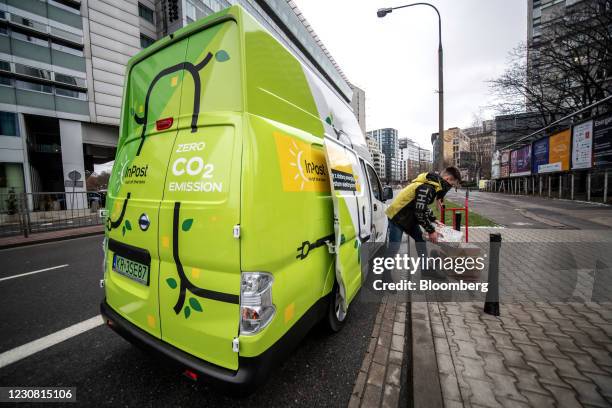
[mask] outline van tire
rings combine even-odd
[[[329,296],[329,305],[327,314],[325,320],[325,325],[328,330],[333,333],[337,333],[343,328],[346,321],[348,317],[348,310],[343,313],[341,307],[339,303],[341,301],[338,284],[335,280],[333,288]]]

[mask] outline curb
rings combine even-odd
[[[30,240],[26,240],[4,244],[0,243],[0,250],[7,249],[22,247],[39,244],[61,241],[92,236],[105,234],[103,229],[100,231],[92,231],[69,235],[63,235],[54,237],[44,238],[39,239],[33,238]]]
[[[410,307],[409,323],[411,328],[412,376],[412,391],[413,407],[444,408],[443,399],[433,335],[427,303],[424,299],[416,302],[411,300]]]

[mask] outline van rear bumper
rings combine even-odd
[[[253,358],[239,357],[239,369],[235,371],[218,366],[198,358],[179,349],[153,336],[139,328],[127,320],[109,306],[105,299],[100,306],[101,313],[106,324],[125,339],[142,348],[153,352],[171,360],[178,365],[228,385],[238,386],[247,390],[255,385],[272,363],[266,353]]]
[[[127,340],[140,347],[154,352],[173,361],[183,368],[186,368],[215,380],[221,384],[247,393],[253,391],[256,386],[265,381],[270,369],[289,356],[291,352],[308,331],[326,314],[330,298],[326,296],[319,299],[285,335],[263,353],[255,357],[239,357],[239,367],[237,371],[230,370],[213,364],[198,358],[175,347],[151,335],[129,322],[109,306],[105,299],[100,306],[101,313],[107,325]]]

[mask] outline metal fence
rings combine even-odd
[[[0,236],[22,235],[27,236],[32,233],[44,232],[79,227],[104,224],[100,212],[105,206],[105,195],[97,192],[47,192],[27,193],[9,192],[0,194]]]

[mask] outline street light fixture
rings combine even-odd
[[[443,150],[444,128],[444,109],[443,86],[443,54],[441,30],[441,17],[438,9],[432,4],[424,2],[419,2],[401,6],[388,8],[382,8],[377,10],[377,17],[382,18],[394,10],[416,6],[427,6],[434,9],[438,17],[439,29],[438,66],[438,78],[439,84],[438,88],[439,100],[439,116],[438,149],[438,160],[437,163],[439,171],[443,166]]]

